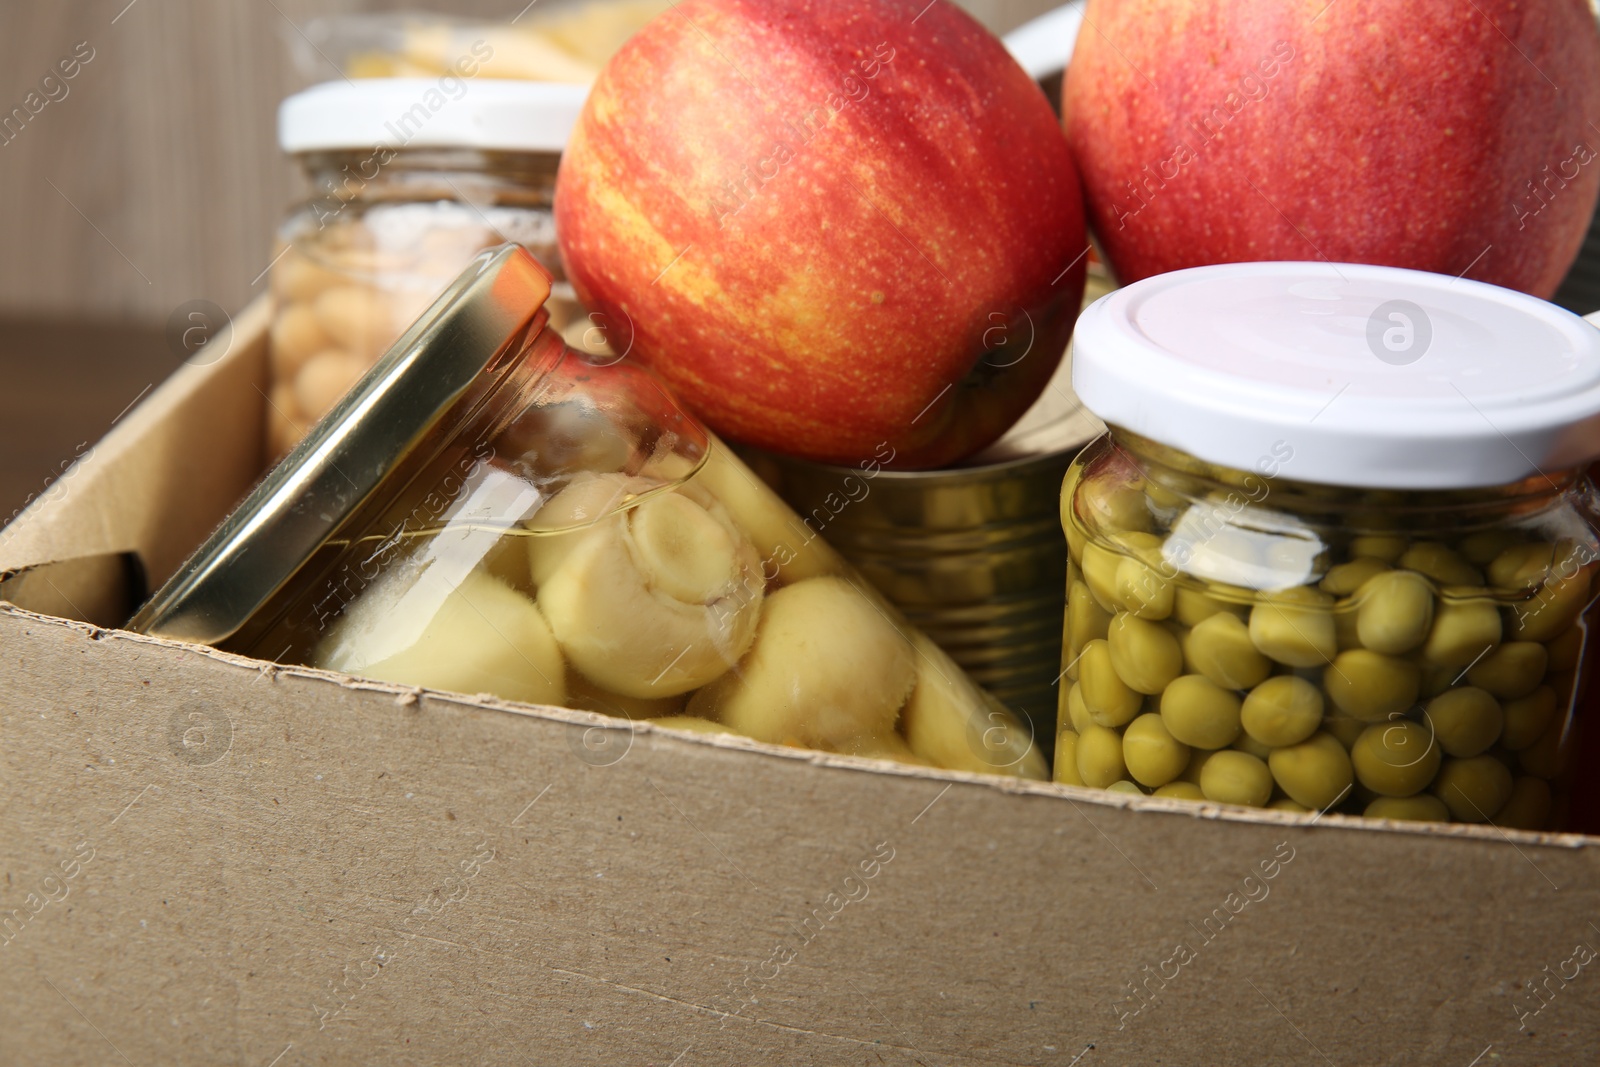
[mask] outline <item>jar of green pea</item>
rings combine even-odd
[[[1070,555],[1054,778],[1088,787],[1299,812],[1328,811],[1388,819],[1458,821],[1529,830],[1562,829],[1578,736],[1585,659],[1600,569],[1600,499],[1582,471],[1600,452],[1600,330],[1550,303],[1486,284],[1394,268],[1326,263],[1247,263],[1198,268],[1145,279],[1102,298],[1085,311],[1075,329],[1073,387],[1110,428],[1075,460],[1063,483],[1061,513]]]

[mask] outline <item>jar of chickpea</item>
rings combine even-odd
[[[1070,559],[1054,778],[1088,787],[1300,812],[1329,811],[1388,819],[1456,821],[1530,830],[1563,828],[1577,734],[1585,647],[1594,619],[1600,501],[1582,469],[1600,453],[1600,330],[1546,302],[1485,284],[1391,268],[1317,262],[1209,266],[1146,279],[1095,302],[1075,328],[1074,388],[1109,428],[1069,468],[1060,499]]]
[[[312,191],[284,220],[270,274],[275,301],[266,445],[269,462],[281,458],[374,363],[480,250],[510,241],[525,245],[557,278],[548,309],[556,331],[571,334],[574,345],[602,352],[605,332],[585,319],[560,271],[551,202],[560,154],[587,93],[583,85],[486,80],[451,74],[441,78],[383,78],[327,83],[291,97],[279,109],[280,144],[301,164]]]

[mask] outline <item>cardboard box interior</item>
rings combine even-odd
[[[1286,815],[943,772],[677,733],[573,711],[407,689],[114,631],[134,600],[167,576],[260,474],[266,309],[241,315],[224,357],[180,371],[0,537],[0,893],[0,1063],[422,1063],[1198,1063],[1471,1064],[1585,1062],[1599,1040],[1600,838]]]

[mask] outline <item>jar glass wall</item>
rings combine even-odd
[[[1553,471],[1504,487],[1443,491],[1370,491],[1293,482],[1281,476],[1294,448],[1279,441],[1248,470],[1213,465],[1115,427],[1077,457],[1062,487],[1062,517],[1071,556],[1055,765],[1055,780],[1094,787],[1296,811],[1329,810],[1378,817],[1487,823],[1529,830],[1562,827],[1577,731],[1582,657],[1594,617],[1597,497],[1578,471]]]

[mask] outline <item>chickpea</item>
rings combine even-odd
[[[1215,753],[1215,751],[1201,750],[1192,750],[1189,763],[1180,775],[1178,780],[1198,785],[1205,765]]]
[[[293,380],[293,390],[297,406],[302,414],[310,420],[321,419],[333,407],[366,372],[368,365],[358,358],[337,350],[329,350],[315,356],[304,363]]]
[[[1352,538],[1349,548],[1351,557],[1368,557],[1392,564],[1396,562],[1407,549],[1408,543],[1405,538],[1391,535],[1365,535]]]
[[[1437,542],[1419,542],[1412,545],[1397,561],[1397,567],[1418,572],[1432,579],[1440,585],[1481,585],[1484,579],[1482,573],[1445,545]]]
[[[333,347],[333,343],[322,328],[310,306],[305,303],[294,303],[280,308],[271,326],[271,358],[275,381],[290,380],[313,355]]]
[[[1367,818],[1380,818],[1401,821],[1449,821],[1449,811],[1443,802],[1433,795],[1420,793],[1412,796],[1402,797],[1381,796],[1372,800],[1366,807],[1363,813]]]
[[[1422,649],[1423,659],[1431,665],[1466,667],[1501,641],[1501,620],[1497,603],[1475,590],[1447,590],[1436,612],[1432,627]]]
[[[1251,609],[1249,631],[1253,643],[1260,652],[1278,662],[1293,667],[1319,666],[1331,662],[1337,651],[1337,638],[1331,613],[1331,598],[1317,590],[1301,587],[1274,594]]]
[[[1434,621],[1433,589],[1423,577],[1408,571],[1389,571],[1370,578],[1358,592],[1357,631],[1361,645],[1378,652],[1394,655],[1410,651],[1424,642]]]
[[[1535,744],[1546,732],[1555,718],[1558,704],[1558,695],[1548,686],[1540,686],[1526,696],[1506,702],[1503,707],[1504,723],[1501,741],[1509,751],[1521,751]]]
[[[1092,526],[1104,535],[1126,532],[1144,532],[1152,529],[1153,521],[1148,505],[1143,481],[1124,482],[1103,475],[1092,475],[1081,483],[1083,506]]]
[[[1513,785],[1512,773],[1498,760],[1486,754],[1469,758],[1445,760],[1431,790],[1446,806],[1457,821],[1477,823],[1489,822],[1510,798]]]
[[[1176,780],[1156,788],[1153,795],[1160,797],[1165,797],[1196,801],[1204,800],[1205,796],[1199,785],[1188,781]]]
[[[1334,566],[1328,570],[1318,585],[1318,589],[1337,597],[1346,597],[1355,593],[1371,578],[1390,569],[1389,564],[1376,558],[1360,557]]]
[[[1060,497],[1060,520],[1069,547],[1069,558],[1073,564],[1082,567],[1083,551],[1087,536],[1075,512],[1075,501],[1083,469],[1080,464],[1075,463],[1070,465],[1064,477]]]
[[[1161,695],[1160,716],[1173,737],[1185,744],[1202,749],[1220,749],[1232,743],[1239,734],[1241,703],[1237,695],[1216,685],[1201,675],[1184,675],[1172,682]]]
[[[1133,719],[1139,712],[1142,701],[1139,693],[1128,687],[1115,670],[1107,640],[1096,640],[1088,643],[1080,659],[1079,666],[1080,678],[1077,684],[1090,719],[1096,724],[1108,727],[1122,726]],[[1085,736],[1088,731],[1079,731]]]
[[[1353,768],[1361,783],[1374,793],[1386,796],[1405,797],[1419,792],[1432,781],[1439,768],[1442,758],[1439,747],[1427,729],[1409,720],[1370,725],[1358,739],[1351,752]]]
[[[1145,713],[1134,719],[1125,729],[1122,740],[1124,762],[1131,777],[1140,784],[1152,787],[1161,786],[1177,778],[1189,762],[1191,748],[1172,737],[1160,715]]]
[[[1424,714],[1439,745],[1447,755],[1460,758],[1473,757],[1485,752],[1500,736],[1504,718],[1500,704],[1485,690],[1472,686],[1465,686],[1449,690],[1430,701]]]
[[[1336,737],[1347,750],[1351,750],[1370,724],[1362,720],[1342,715],[1333,715],[1325,718],[1321,724],[1322,729]]]
[[[1267,761],[1272,776],[1282,790],[1297,803],[1311,809],[1320,810],[1334,805],[1352,788],[1353,770],[1350,757],[1341,743],[1330,733],[1318,733],[1301,743],[1273,750]]]
[[[1229,689],[1250,689],[1271,674],[1272,664],[1253,644],[1247,626],[1237,617],[1228,613],[1217,613],[1202,621],[1190,630],[1183,643],[1183,661],[1191,670],[1204,676],[1219,686]]]
[[[1542,779],[1530,776],[1515,778],[1509,799],[1494,817],[1493,822],[1497,825],[1508,828],[1535,831],[1544,829],[1548,824],[1552,806],[1552,798],[1549,784]]]
[[[1257,807],[1265,806],[1271,795],[1273,780],[1266,764],[1257,757],[1230,749],[1217,752],[1206,763],[1200,777],[1200,789],[1208,800]]]
[[[1267,806],[1268,809],[1298,814],[1308,814],[1311,810],[1287,797],[1281,797],[1271,801]]]
[[[1116,615],[1109,625],[1107,638],[1111,662],[1117,674],[1129,688],[1144,694],[1158,694],[1183,672],[1184,657],[1178,639],[1161,624],[1145,620],[1125,612]]]
[[[1481,659],[1468,670],[1467,679],[1472,684],[1502,699],[1513,699],[1527,695],[1537,687],[1545,674],[1549,660],[1549,655],[1544,645],[1529,641],[1513,641],[1502,645]]]
[[[1084,581],[1097,605],[1109,615],[1117,610],[1116,589],[1117,568],[1124,557],[1092,539],[1083,544],[1081,570]]]
[[[1057,735],[1053,769],[1054,779],[1058,783],[1081,786],[1085,784],[1078,771],[1077,756],[1078,733],[1071,730],[1060,730]]]
[[[1318,688],[1304,679],[1287,675],[1281,675],[1261,681],[1244,699],[1241,709],[1241,724],[1244,731],[1263,745],[1277,747],[1297,744],[1314,735],[1322,721],[1324,710],[1324,698]]]
[[[1143,789],[1133,782],[1125,779],[1117,781],[1106,787],[1106,791],[1124,793],[1128,793],[1141,796],[1146,795]]]
[[[1116,731],[1107,727],[1092,724],[1087,730],[1079,734],[1075,752],[1079,777],[1083,785],[1102,789],[1123,778],[1126,768],[1123,761],[1122,738]]]
[[[384,292],[359,285],[341,285],[322,291],[316,298],[313,305],[318,322],[337,345],[370,363],[397,334],[388,297]]]

